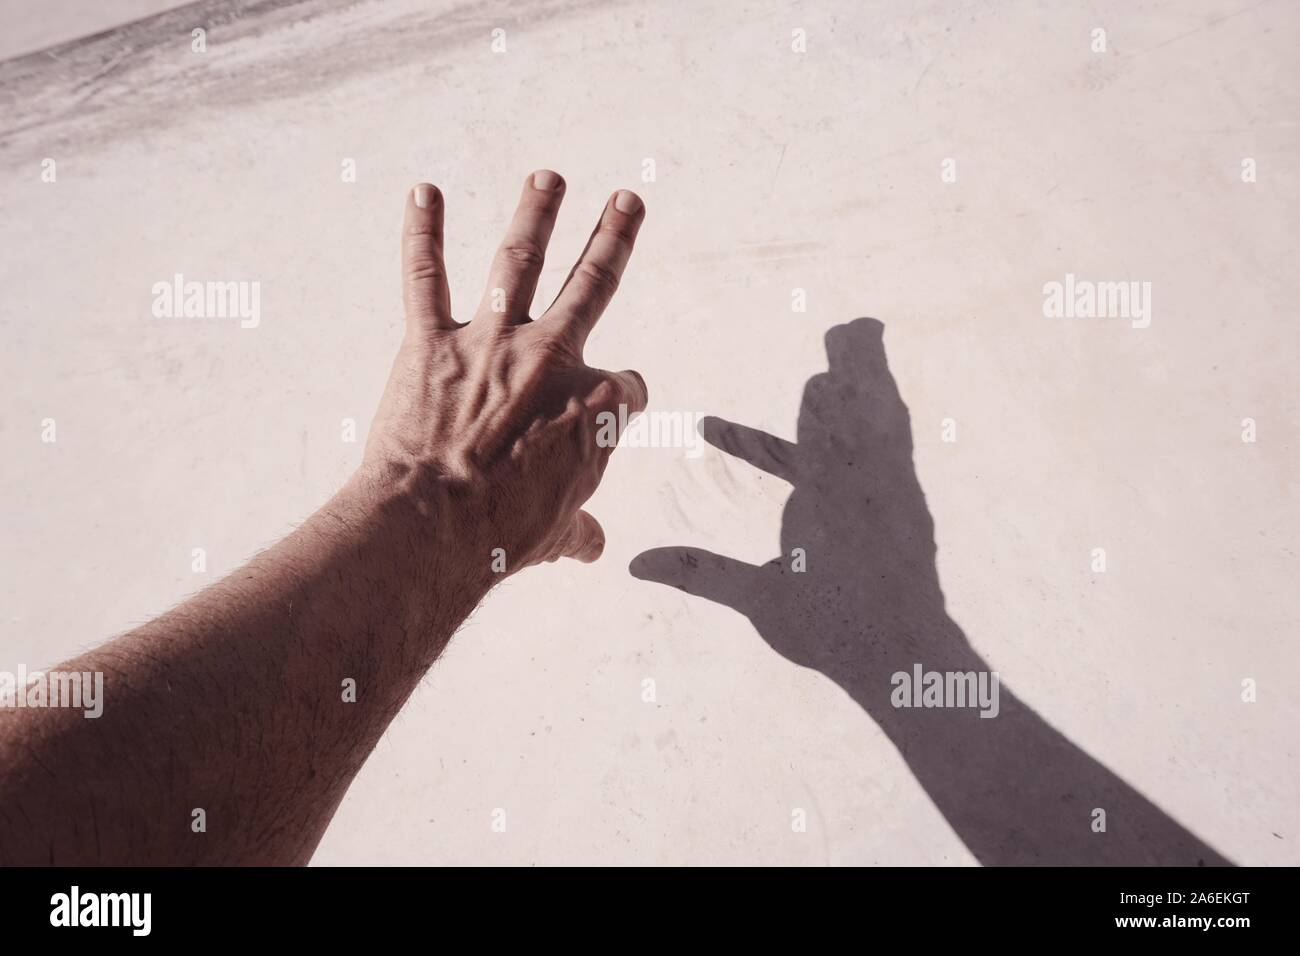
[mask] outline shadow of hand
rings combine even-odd
[[[632,563],[632,573],[727,605],[746,615],[773,649],[799,665],[818,670],[835,680],[880,720],[879,704],[889,707],[889,675],[914,661],[937,666],[943,659],[956,663],[971,656],[963,634],[935,624],[946,617],[936,570],[933,524],[912,464],[910,419],[884,359],[881,323],[864,319],[833,328],[826,338],[830,369],[807,382],[798,425],[798,444],[716,418],[705,418],[702,429],[706,441],[795,486],[783,512],[780,557],[760,567],[694,548],[662,548],[643,553]],[[865,692],[872,681],[884,690],[882,696]]]
[[[820,671],[843,688],[882,728],[957,834],[982,863],[1227,863],[1135,790],[1073,744],[1003,687],[994,719],[982,719],[977,707],[920,709],[895,706],[893,675],[921,667],[927,672],[988,674],[987,666],[946,611],[937,573],[933,522],[913,466],[910,420],[886,362],[880,321],[861,319],[831,328],[826,337],[829,368],[806,383],[795,443],[713,417],[705,420],[702,434],[712,445],[794,485],[783,514],[780,557],[760,567],[693,547],[658,548],[642,553],[630,565],[632,575],[723,604],[744,614],[773,649],[796,664]],[[1097,830],[1097,810],[1103,810],[1107,829]]]

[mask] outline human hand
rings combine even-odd
[[[646,384],[636,371],[610,372],[588,367],[582,358],[585,340],[614,295],[644,216],[643,202],[628,190],[611,196],[588,242],[551,307],[534,322],[528,314],[566,185],[556,173],[541,169],[526,180],[518,208],[492,264],[486,291],[471,322],[453,321],[443,253],[444,198],[432,184],[418,184],[407,197],[402,253],[406,332],[368,438],[362,472],[402,491],[464,551],[487,567],[496,548],[502,549],[507,572],[565,556],[593,562],[603,551],[604,534],[597,520],[580,507],[597,488],[613,448],[597,444],[597,415],[626,404],[630,415],[645,409]]]

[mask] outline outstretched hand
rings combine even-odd
[[[363,470],[389,483],[396,480],[439,520],[455,523],[454,540],[482,549],[482,561],[501,548],[508,571],[564,556],[593,562],[603,551],[604,534],[597,520],[580,507],[597,488],[612,449],[597,442],[596,416],[626,406],[630,415],[644,410],[648,396],[643,378],[635,371],[611,372],[588,367],[583,360],[584,341],[614,296],[645,214],[638,196],[623,189],[609,198],[593,233],[552,305],[535,321],[529,315],[548,244],[565,191],[562,178],[543,169],[526,180],[517,210],[493,261],[484,294],[470,322],[454,321],[443,253],[444,200],[437,187],[420,183],[407,196],[401,260],[407,329],[367,442]]]

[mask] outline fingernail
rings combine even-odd
[[[415,202],[418,208],[427,208],[433,204],[435,195],[435,191],[433,186],[426,184],[421,184],[416,187],[415,192]]]
[[[561,181],[560,177],[555,173],[549,170],[539,170],[533,174],[533,187],[542,191],[553,191],[559,188]]]
[[[626,214],[634,214],[642,208],[642,200],[634,193],[627,190],[620,190],[615,194],[614,205],[619,212]]]

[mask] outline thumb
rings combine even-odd
[[[605,543],[605,534],[599,522],[589,513],[584,510],[579,510],[570,523],[558,542],[550,560],[554,560],[560,557],[570,557],[585,563],[592,563],[601,556]]]
[[[759,605],[768,592],[770,582],[765,579],[762,568],[702,549],[683,547],[654,548],[641,553],[630,564],[629,571],[636,578],[672,586],[692,595],[705,598],[747,614]]]

